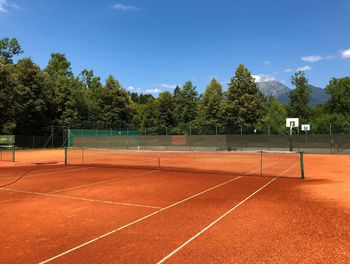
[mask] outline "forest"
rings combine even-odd
[[[0,134],[29,135],[44,135],[51,127],[97,129],[137,130],[141,134],[153,135],[206,134],[285,134],[289,132],[285,125],[285,118],[290,117],[299,117],[302,124],[311,124],[311,134],[338,133],[350,134],[350,77],[332,78],[325,89],[330,98],[328,102],[313,107],[310,103],[310,92],[306,72],[297,72],[290,77],[294,89],[289,93],[289,104],[282,104],[273,97],[265,97],[259,89],[250,71],[242,64],[237,66],[229,83],[224,87],[217,79],[212,79],[202,94],[199,94],[195,85],[189,81],[171,91],[161,92],[158,97],[148,94],[133,93],[124,88],[114,76],[110,75],[104,80],[94,74],[93,69],[82,69],[78,75],[73,74],[69,60],[63,53],[52,53],[46,67],[42,68],[29,57],[23,57],[24,52],[17,38],[1,38],[0,43]]]

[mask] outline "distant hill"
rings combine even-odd
[[[288,94],[290,91],[290,89],[288,87],[277,81],[270,81],[266,82],[261,82],[257,83],[259,88],[265,96],[273,96],[277,98],[282,95],[284,94]]]
[[[284,104],[288,103],[289,101],[289,94],[291,90],[291,89],[281,83],[277,81],[270,81],[268,82],[261,82],[257,83],[259,88],[265,96],[273,96],[279,101]],[[316,87],[312,85],[308,85],[311,89],[311,96],[310,101],[312,105],[316,105],[324,103],[328,101],[330,97],[329,96],[322,88]]]

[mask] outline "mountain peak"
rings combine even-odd
[[[265,96],[273,96],[277,98],[278,97],[283,94],[289,93],[290,91],[290,89],[286,86],[281,83],[282,82],[277,81],[273,80],[275,81],[258,82],[257,84],[259,88]]]
[[[265,96],[273,96],[279,101],[284,104],[288,103],[289,101],[289,96],[291,89],[286,86],[280,82],[275,80],[274,81],[260,82],[257,83],[258,87]],[[328,101],[329,100],[329,96],[325,91],[324,89],[310,85],[309,86],[311,90],[310,102],[312,105],[316,105],[324,103]]]

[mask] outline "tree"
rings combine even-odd
[[[4,39],[0,39],[0,60],[2,60],[6,63],[13,63],[13,59],[12,61],[13,56],[18,55],[23,53],[23,51],[17,39],[15,38],[10,39],[8,38],[2,38]]]
[[[62,126],[70,126],[77,121],[79,116],[78,113],[77,103],[74,96],[73,89],[74,84],[75,80],[70,67],[70,62],[66,58],[64,54],[57,53],[53,53],[51,57],[45,70],[48,75],[50,82],[50,91],[52,99],[52,104],[51,111],[52,115],[53,123]]]
[[[333,78],[329,83],[325,89],[330,96],[329,101],[325,104],[315,108],[313,118],[312,125],[318,132],[323,133],[330,133],[330,124],[333,133],[350,133],[350,77],[345,77],[343,78]]]
[[[286,130],[285,123],[285,121],[287,117],[287,110],[285,106],[283,105],[273,97],[271,97],[273,96],[269,97],[267,101],[266,114],[263,116],[261,124],[263,126],[262,130],[269,130],[270,134],[285,134]]]
[[[99,127],[95,125],[102,119],[102,110],[100,106],[101,105],[100,100],[103,87],[101,83],[100,77],[94,75],[93,70],[84,69],[79,76],[79,80],[81,84],[81,88],[79,90],[79,85],[75,86],[77,87],[75,94],[76,100],[78,104],[79,115],[80,119],[84,120],[87,124],[87,126],[94,127]]]
[[[331,97],[327,105],[330,112],[335,113],[349,114],[350,112],[350,77],[347,77],[343,78],[333,78],[329,83],[325,89],[326,91]]]
[[[300,71],[293,76],[292,75],[291,82],[296,88],[290,92],[289,112],[289,117],[296,117],[301,119],[301,122],[308,122],[311,116],[310,97],[311,90],[308,83],[308,79],[306,77],[304,72]]]
[[[106,80],[106,82],[101,92],[99,100],[100,106],[102,110],[102,119],[105,123],[111,127],[115,126],[124,127],[132,121],[135,110],[134,106],[130,97],[127,92],[114,77],[110,75]]]
[[[180,94],[181,90],[181,89],[177,84],[174,90],[173,95],[173,96],[175,100],[176,103],[177,101],[177,100]]]
[[[7,63],[0,59],[0,132],[3,134],[12,134],[12,133],[16,127],[16,123],[15,118],[17,110],[17,100],[19,93],[17,89],[18,83],[14,65]]]
[[[71,68],[71,64],[67,59],[65,55],[60,53],[51,53],[51,58],[45,70],[48,74],[50,76],[51,80],[55,82],[58,78],[63,76],[67,78],[72,77],[73,77],[73,74]]]
[[[198,94],[195,87],[193,85],[191,81],[185,83],[181,90],[178,93],[177,97],[175,97],[176,102],[176,106],[175,111],[178,125],[177,129],[177,133],[185,133],[189,131],[189,126],[196,118],[197,114],[197,110]]]
[[[231,79],[227,93],[227,101],[225,105],[225,110],[227,123],[232,124],[237,124],[242,126],[251,127],[255,126],[258,122],[262,116],[264,112],[264,97],[258,88],[253,77],[251,73],[244,65],[240,64],[236,70],[235,75]]]
[[[19,90],[20,94],[16,99],[18,106],[16,112],[16,134],[39,134],[43,128],[48,126],[49,122],[48,111],[48,107],[50,103],[48,89],[49,85],[47,77],[35,63],[29,58],[24,58],[15,65]]]
[[[216,79],[212,79],[212,80],[205,90],[200,100],[199,107],[199,112],[197,120],[199,132],[202,134],[210,134],[216,132],[216,127],[221,127],[223,119],[223,113],[222,109],[223,97],[222,87],[220,83]]]
[[[146,104],[143,104],[137,105],[137,120],[140,125],[140,133],[143,134],[155,134],[159,133],[159,129],[157,127],[157,121],[158,109],[157,104],[155,100],[153,100]]]
[[[165,91],[165,92],[160,93],[160,94],[157,100],[157,121],[156,121],[158,129],[160,134],[166,133],[166,131],[170,131],[175,124],[174,110],[175,110],[174,98],[170,92]]]

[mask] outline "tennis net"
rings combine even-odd
[[[0,161],[8,161],[15,162],[15,146],[9,145],[0,145]]]
[[[92,148],[65,148],[65,165],[81,165],[110,167],[131,168],[185,172],[193,172],[248,176],[280,177],[303,178],[303,153],[291,152],[256,151],[242,152],[213,152],[167,151],[139,151]]]

